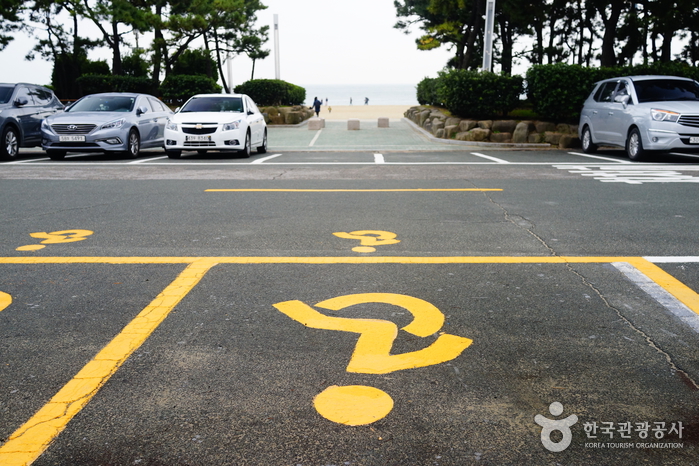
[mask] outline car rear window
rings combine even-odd
[[[652,80],[635,81],[634,86],[640,103],[648,102],[669,101],[699,101],[699,85],[692,81],[661,79]]]
[[[112,97],[98,96],[88,96],[78,101],[67,110],[69,112],[130,112],[133,110],[136,98],[135,97],[117,96]]]
[[[0,86],[0,103],[4,104],[9,102],[11,98],[13,91],[13,87],[2,86],[1,88]]]
[[[197,112],[243,112],[243,105],[242,98],[238,97],[199,97],[197,98],[193,98],[185,104],[181,110],[182,113]]]

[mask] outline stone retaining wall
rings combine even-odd
[[[261,107],[259,108],[264,117],[267,124],[272,125],[285,125],[283,124],[295,125],[301,123],[314,115],[314,111],[304,106],[280,107],[275,107]]]
[[[447,116],[435,107],[420,106],[411,108],[403,115],[438,138],[451,139],[463,141],[525,144],[529,143],[534,144],[546,143],[563,149],[576,148],[580,147],[580,141],[578,137],[578,125],[560,124],[538,121],[500,120],[474,120]]]

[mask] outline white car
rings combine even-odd
[[[254,146],[259,154],[267,151],[267,130],[264,117],[250,97],[243,94],[202,94],[193,96],[169,119],[165,127],[164,146],[166,154],[171,158],[180,158],[183,151],[192,150],[202,154],[210,150],[239,153],[246,157],[250,156]]]

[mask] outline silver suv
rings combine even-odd
[[[633,160],[641,160],[648,156],[651,151],[699,151],[699,83],[691,79],[669,76],[629,76],[610,79],[598,82],[585,103],[580,118],[579,133],[584,153],[594,153],[599,145],[625,147],[628,157]]]
[[[50,89],[32,84],[20,83],[16,84],[0,84],[0,159],[13,159],[17,157],[20,147],[41,146],[41,123],[44,118],[63,109],[63,106]]]

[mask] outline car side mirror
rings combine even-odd
[[[630,96],[628,95],[619,95],[615,96],[614,100],[616,103],[620,103],[625,107],[627,106],[630,99]]]
[[[143,106],[142,106],[137,109],[137,116],[139,116],[148,112],[147,107]]]
[[[17,107],[19,107],[24,106],[28,104],[28,99],[25,97],[19,97],[14,101],[14,105]]]

